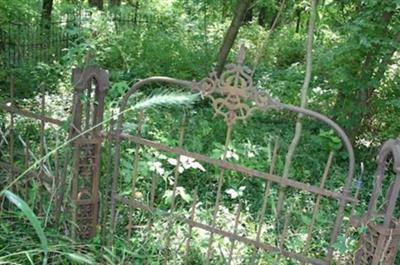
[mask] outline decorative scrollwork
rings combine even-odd
[[[239,52],[236,64],[230,64],[226,66],[226,71],[221,74],[219,78],[215,72],[211,72],[209,76],[196,84],[194,89],[199,91],[201,95],[210,99],[211,99],[213,107],[217,115],[223,116],[228,124],[232,124],[236,122],[236,120],[246,120],[255,109],[265,110],[269,108],[276,108],[279,106],[278,102],[274,101],[266,92],[256,89],[253,84],[252,73],[251,69],[244,65],[245,53],[244,45],[242,46]]]

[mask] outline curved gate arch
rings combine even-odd
[[[368,231],[360,237],[360,247],[355,256],[355,265],[368,264],[376,265],[381,264],[390,265],[395,264],[395,261],[400,239],[400,218],[395,216],[395,210],[398,205],[398,201],[400,194],[400,140],[391,139],[384,143],[378,156],[378,166],[371,196],[367,212],[363,218],[362,223],[368,227]],[[378,203],[379,197],[383,192],[383,183],[386,178],[385,174],[387,170],[387,163],[393,157],[393,171],[395,174],[394,178],[385,194],[383,201],[382,210],[378,211]],[[375,220],[380,217],[382,221]]]
[[[154,207],[140,202],[133,197],[127,198],[119,194],[118,187],[118,179],[120,174],[121,142],[126,141],[134,143],[137,148],[134,154],[138,154],[140,146],[147,146],[176,155],[178,169],[182,156],[187,157],[216,166],[222,171],[219,177],[213,219],[211,225],[195,221],[194,214],[196,205],[192,205],[191,218],[181,218],[182,222],[188,225],[190,233],[187,240],[187,251],[190,251],[190,244],[192,228],[202,229],[210,233],[208,249],[205,257],[208,264],[213,251],[213,234],[228,238],[231,242],[240,242],[252,246],[256,249],[255,253],[262,250],[296,260],[302,263],[319,264],[332,264],[334,247],[341,229],[346,206],[357,201],[351,194],[355,160],[353,149],[348,138],[343,130],[334,122],[324,115],[311,110],[282,103],[273,99],[266,93],[255,88],[249,69],[244,64],[244,49],[239,54],[237,64],[228,65],[226,71],[219,77],[214,73],[199,82],[182,80],[166,77],[151,77],[140,81],[133,85],[122,98],[119,112],[123,113],[128,107],[128,99],[144,86],[157,83],[180,86],[189,89],[193,92],[209,99],[217,115],[224,118],[227,129],[225,147],[225,154],[223,159],[213,159],[202,154],[191,152],[182,148],[184,129],[181,129],[179,147],[173,147],[145,139],[139,134],[135,136],[124,133],[122,129],[126,115],[122,114],[118,118],[116,130],[109,131],[109,139],[113,140],[115,144],[114,171],[113,171],[111,207],[112,217],[111,224],[114,234],[117,220],[116,215],[116,205],[121,203],[129,206],[147,211],[152,211]],[[328,190],[321,185],[320,187],[314,186],[294,180],[275,175],[271,172],[267,173],[226,161],[226,151],[234,125],[249,118],[254,111],[269,111],[270,109],[292,112],[311,117],[327,125],[334,130],[341,139],[348,154],[349,162],[347,177],[341,192]],[[256,239],[238,235],[236,231],[232,232],[217,228],[215,221],[220,205],[221,188],[224,177],[224,170],[232,170],[251,177],[260,178],[269,183],[277,184],[282,188],[291,188],[307,192],[320,198],[327,198],[337,200],[339,205],[335,221],[330,236],[330,241],[325,257],[313,257],[306,254],[288,251],[281,246],[274,246],[263,242],[258,235]],[[174,214],[176,192],[179,170],[175,170],[176,175],[172,199],[171,213]],[[232,250],[229,255],[228,264],[232,259]],[[132,181],[136,183],[137,171]],[[135,161],[140,159],[139,155],[135,155]],[[240,205],[237,214],[239,220],[240,212]],[[255,259],[253,257],[250,263],[255,264]],[[170,246],[167,239],[166,248]],[[138,163],[134,162],[137,170]]]

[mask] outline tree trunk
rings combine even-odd
[[[241,25],[246,15],[247,11],[254,0],[240,0],[237,5],[234,16],[227,32],[225,36],[221,47],[218,56],[218,60],[216,70],[218,77],[222,73],[226,60],[231,49],[233,45],[239,31]]]
[[[103,8],[103,0],[89,0],[89,6],[92,7],[96,7],[100,10],[104,9]]]
[[[359,111],[353,111],[347,115],[352,122],[346,129],[350,139],[353,144],[362,132],[361,130],[370,115],[370,105],[373,95],[384,77],[384,73],[385,73],[391,58],[398,48],[395,47],[382,54],[382,46],[374,45],[367,54],[360,67],[361,71],[357,78],[360,85],[352,96],[354,100],[352,100],[354,108]],[[382,37],[388,36],[388,28],[394,14],[393,12],[384,12],[382,18],[375,23],[381,23],[382,27]],[[398,33],[392,38],[395,42],[400,40],[400,34]],[[344,96],[349,97],[348,94],[339,91],[342,97]],[[341,102],[337,102],[336,108],[340,107]],[[369,85],[373,83],[374,85]]]
[[[312,77],[313,48],[314,39],[315,23],[317,15],[317,4],[318,0],[312,0],[308,29],[307,39],[306,46],[306,71],[303,84],[301,90],[300,107],[306,108],[308,103],[308,98],[309,88]],[[294,154],[300,141],[301,136],[303,127],[303,114],[299,113],[297,116],[297,119],[295,127],[295,133],[289,146],[287,154],[286,153],[284,168],[282,178],[286,180],[289,176],[291,166]],[[278,200],[276,210],[276,216],[278,220],[280,215],[283,209],[285,196],[285,187],[282,187],[279,192]]]
[[[302,10],[301,9],[297,9],[296,12],[296,18],[297,16],[296,23],[296,28],[295,32],[298,33],[299,33],[301,22],[301,14]]]
[[[42,9],[42,23],[48,28],[51,21],[51,17],[53,6],[53,0],[43,0]]]
[[[365,88],[361,88],[358,93],[358,100],[361,112],[356,118],[356,122],[354,126],[350,132],[349,132],[351,140],[354,142],[357,136],[361,133],[361,129],[363,125],[368,124],[368,121],[371,116],[371,108],[370,110],[371,100],[377,88],[378,88],[385,76],[385,74],[395,53],[398,49],[394,47],[394,48],[388,51],[383,57],[377,58],[378,56],[375,54],[370,53],[364,63],[362,68],[368,69],[372,69],[363,75],[368,76],[376,82],[369,82],[377,84],[374,86],[371,85]],[[394,42],[396,43],[400,42],[400,32],[398,32],[394,38]],[[378,64],[376,71],[374,66]]]

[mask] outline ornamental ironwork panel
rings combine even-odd
[[[217,115],[222,115],[228,124],[232,124],[239,120],[244,121],[250,117],[252,112],[258,109],[277,108],[279,107],[279,103],[271,98],[266,92],[258,89],[254,86],[252,76],[252,70],[248,67],[244,65],[245,55],[245,50],[243,45],[239,52],[236,64],[230,64],[226,66],[226,70],[218,77],[216,72],[212,72],[208,77],[199,82],[194,84],[194,89],[199,91],[201,95],[210,99],[213,107]]]
[[[71,137],[76,138],[72,143],[73,149],[73,167],[72,198],[76,207],[73,212],[73,221],[78,225],[79,238],[88,238],[93,237],[96,233],[96,228],[98,221],[99,197],[100,161],[100,152],[102,141],[101,133],[103,117],[105,92],[108,86],[108,73],[96,66],[91,66],[86,68],[73,70],[73,82],[75,89],[73,107],[73,117]],[[76,238],[75,228],[73,234]]]
[[[387,141],[383,146],[379,154],[378,163],[378,167],[374,184],[374,189],[369,204],[368,211],[362,219],[354,223],[357,225],[364,224],[367,228],[367,232],[361,236],[360,243],[360,247],[355,256],[355,265],[368,264],[376,265],[381,264],[390,265],[394,265],[399,246],[400,238],[400,219],[395,214],[396,207],[399,201],[400,183],[400,140],[392,140]],[[383,184],[385,179],[389,178],[388,174],[385,172],[388,164],[392,159],[393,165],[393,169],[395,176],[384,195]],[[385,195],[382,203],[379,204],[379,196]]]
[[[111,220],[110,224],[111,240],[118,230],[127,228],[129,240],[137,229],[140,235],[158,228],[152,225],[158,217],[162,219],[161,223],[165,226],[160,237],[160,259],[166,263],[172,260],[172,254],[175,223],[186,224],[188,233],[185,237],[184,259],[189,259],[193,248],[193,231],[199,229],[208,234],[205,253],[201,253],[206,264],[212,264],[218,250],[216,246],[220,237],[231,241],[231,247],[224,259],[228,265],[235,257],[235,245],[244,244],[253,250],[246,264],[257,264],[260,260],[260,255],[268,254],[273,256],[277,265],[281,258],[303,264],[332,264],[335,258],[334,253],[338,237],[343,231],[343,225],[346,209],[358,202],[351,193],[354,170],[354,153],[348,137],[337,124],[322,114],[303,108],[282,103],[274,99],[264,90],[257,88],[253,82],[251,70],[244,65],[245,55],[244,47],[241,47],[236,64],[227,65],[225,72],[218,76],[213,72],[206,78],[200,81],[188,81],[165,77],[152,77],[141,80],[134,84],[122,98],[116,128],[109,131],[107,135],[114,147],[111,206]],[[234,163],[228,158],[233,131],[249,119],[255,111],[265,112],[270,110],[292,112],[313,118],[332,128],[342,140],[349,162],[347,177],[340,189],[330,190],[325,184],[329,174],[333,158],[333,152],[329,155],[319,187],[286,177],[279,176],[275,171],[275,166],[279,150],[278,144],[275,145],[269,172],[265,172]],[[217,159],[184,149],[189,136],[187,132],[188,117],[183,116],[179,126],[175,127],[173,135],[176,146],[170,146],[147,138],[141,129],[143,125],[143,115],[146,115],[146,110],[140,113],[137,124],[137,132],[132,135],[122,131],[127,121],[124,114],[129,107],[131,97],[144,86],[155,83],[161,83],[185,87],[209,100],[216,116],[222,117],[226,125],[225,141],[221,158]],[[315,203],[312,208],[312,218],[306,229],[307,239],[301,252],[287,248],[285,241],[289,238],[289,228],[291,220],[291,211],[285,208],[281,215],[277,212],[274,217],[278,226],[283,227],[276,236],[276,245],[265,241],[262,236],[266,228],[265,218],[268,202],[273,194],[272,189],[290,189],[296,192],[303,192],[315,197]],[[257,222],[257,229],[246,234],[240,224],[245,208],[242,201],[237,205],[232,229],[221,228],[218,221],[224,207],[223,186],[229,172],[260,180],[265,184],[259,218]],[[209,189],[214,189],[215,201],[210,205],[211,217],[205,222],[196,213],[200,196],[194,187],[190,215],[182,215],[178,203],[178,197],[182,191],[182,167],[188,161],[194,161],[216,167],[218,172],[212,176],[217,183]],[[147,178],[139,172],[139,166],[145,157],[141,154],[147,149],[151,149],[153,153],[163,152],[173,157],[173,165],[175,169],[172,173],[170,206],[168,211],[161,210],[162,206],[157,200],[157,174],[150,175],[147,183],[142,183]],[[324,207],[321,202],[323,199],[330,200],[338,206],[327,236],[327,245],[322,254],[312,253],[312,247],[308,244],[315,237],[317,217]],[[135,145],[132,167],[131,181],[132,189],[128,192],[122,190],[121,171],[123,148],[129,145]],[[140,212],[150,217],[147,224],[135,223],[135,216]],[[121,226],[120,211],[127,211],[129,219],[128,225]],[[145,200],[136,194],[148,193],[149,199]],[[283,193],[281,205],[289,198]],[[150,190],[143,190],[144,186]],[[251,233],[257,235],[252,238]]]

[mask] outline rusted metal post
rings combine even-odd
[[[396,257],[400,240],[400,220],[395,215],[395,209],[398,202],[400,190],[400,140],[388,140],[383,146],[379,154],[378,163],[378,167],[373,192],[369,204],[368,210],[366,214],[359,224],[363,223],[369,230],[360,238],[360,247],[355,256],[355,265],[362,265],[367,264],[376,265],[380,264],[391,265],[395,264]],[[393,170],[396,175],[387,191],[382,207],[378,207],[378,200],[382,191],[383,182],[385,177],[386,163],[393,156]]]
[[[74,137],[80,136],[72,143],[73,149],[73,167],[72,198],[76,208],[73,212],[73,221],[78,225],[80,238],[92,238],[96,233],[96,228],[98,221],[99,197],[100,159],[100,149],[103,140],[101,134],[101,126],[95,126],[102,123],[103,119],[105,90],[108,88],[108,72],[96,66],[90,66],[83,69],[74,69],[72,78],[75,89],[72,129],[71,136]],[[73,236],[77,238],[76,233],[73,228]]]

